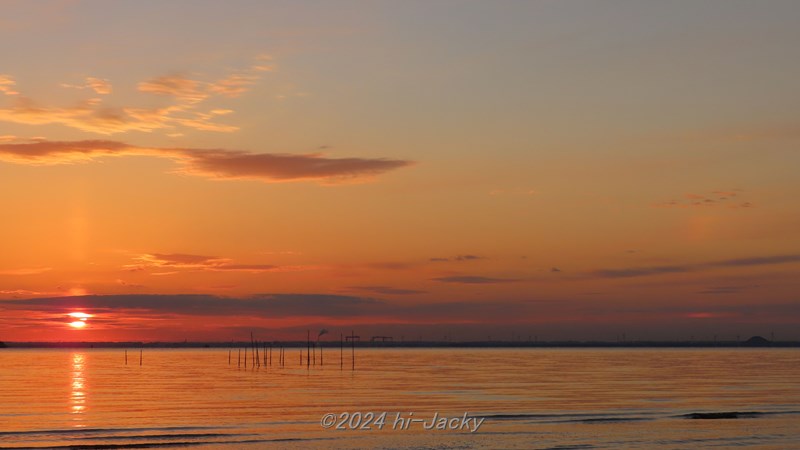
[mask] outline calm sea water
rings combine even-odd
[[[236,350],[229,366],[227,349],[145,349],[141,367],[138,352],[131,351],[126,367],[122,350],[0,349],[0,448],[45,448],[60,447],[119,448],[186,446],[237,448],[655,448],[745,447],[764,449],[800,448],[800,349],[358,349],[356,371],[349,370],[349,353],[345,353],[345,368],[340,370],[339,350],[325,349],[325,366],[299,367],[299,350],[287,349],[285,368],[277,367],[277,352],[273,352],[273,366],[238,368]],[[320,422],[325,413],[388,413],[382,430],[373,423],[370,430],[324,429]],[[424,429],[435,413],[448,418],[479,417],[486,419],[477,431]],[[697,419],[692,413],[722,413],[739,412],[734,419]],[[408,418],[410,413],[426,422],[413,422],[405,429],[393,429],[397,416]]]

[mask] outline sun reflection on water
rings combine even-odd
[[[85,379],[84,373],[85,361],[85,353],[72,353],[72,365],[71,394],[70,399],[72,418],[77,422],[82,422],[84,413],[86,408]],[[84,426],[76,422],[75,426]]]

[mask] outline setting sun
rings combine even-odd
[[[93,316],[91,315],[86,313],[80,312],[72,312],[74,313],[69,313],[68,316],[85,321],[88,318]]]
[[[86,326],[86,322],[82,321],[75,321],[68,324],[72,327],[78,329],[83,328]]]

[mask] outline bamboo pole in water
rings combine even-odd
[[[355,344],[354,346],[355,338],[354,331],[351,330],[351,346],[352,366],[352,370],[354,370],[355,362]]]
[[[231,365],[231,352],[232,352],[229,348],[228,361],[228,365]]]
[[[237,367],[241,368],[241,349],[238,349]]]
[[[343,333],[340,332],[340,370],[344,369],[343,368],[343,344],[344,342]]]
[[[307,368],[310,368],[310,330],[307,330],[307,345],[306,364]]]
[[[140,358],[139,365],[142,366],[143,356],[143,349],[140,348]]]
[[[127,349],[125,349],[125,365],[129,364],[128,363],[128,360]]]

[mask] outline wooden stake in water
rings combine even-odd
[[[352,366],[352,370],[354,370],[355,362],[355,352],[354,354],[355,344],[354,346],[355,338],[354,331],[351,330],[351,346]]]
[[[343,333],[340,333],[340,370],[343,369],[343,344],[344,342]]]
[[[139,363],[141,363],[138,365],[142,366],[143,354],[143,349],[140,348],[140,359]]]
[[[307,330],[307,347],[306,364],[307,368],[310,368],[310,330]]]
[[[229,348],[228,360],[228,364],[231,365],[231,351]]]
[[[241,368],[241,349],[238,349],[237,367]]]

